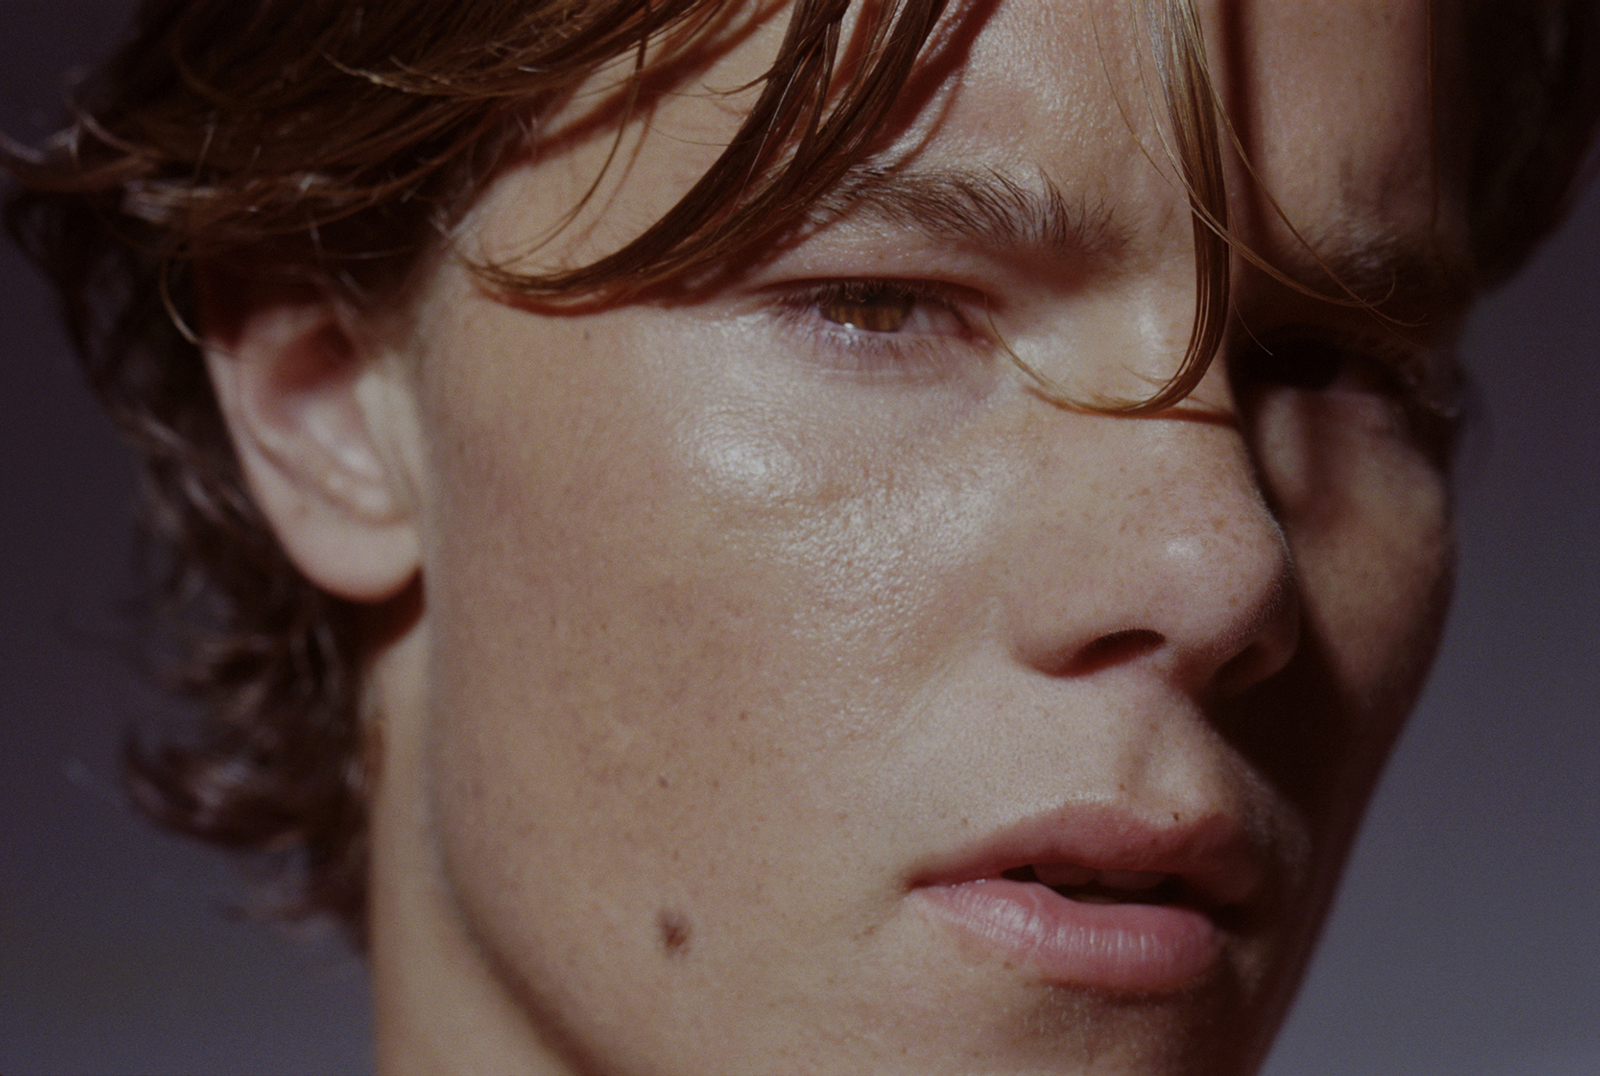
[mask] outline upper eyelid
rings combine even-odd
[[[1308,297],[1272,292],[1265,300],[1245,301],[1240,307],[1236,332],[1242,338],[1303,334],[1330,337],[1378,345],[1389,348],[1404,347],[1421,350],[1434,350],[1451,345],[1459,335],[1463,322],[1462,311],[1451,308],[1397,312],[1386,306],[1342,306],[1327,304]]]
[[[1414,339],[1383,327],[1364,324],[1328,324],[1308,322],[1290,322],[1267,330],[1253,329],[1247,326],[1235,336],[1231,348],[1259,348],[1271,353],[1275,346],[1292,347],[1302,342],[1329,345],[1343,349],[1354,355],[1364,355],[1380,360],[1395,359],[1410,360],[1448,352],[1453,349],[1434,341]]]
[[[967,331],[987,336],[996,305],[987,294],[971,286],[924,278],[866,275],[821,277],[768,284],[761,289],[772,301],[794,310],[830,299],[868,298],[873,291],[902,294],[915,299],[938,303],[958,319]]]
[[[1330,345],[1357,359],[1365,359],[1375,364],[1415,403],[1440,413],[1459,409],[1459,396],[1468,380],[1457,358],[1457,350],[1452,344],[1409,339],[1398,333],[1364,325],[1335,326],[1292,323],[1270,331],[1246,334],[1232,346],[1264,349],[1270,354],[1275,346],[1289,348],[1304,342]]]
[[[821,295],[831,292],[846,293],[855,289],[864,293],[871,290],[897,291],[914,296],[941,299],[958,299],[970,302],[977,294],[976,290],[964,285],[926,278],[868,274],[858,275],[819,276],[765,285],[763,291],[779,293],[790,292],[798,294],[808,293]]]

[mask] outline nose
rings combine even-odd
[[[1187,404],[1159,415],[1137,418],[1042,410],[1032,415],[1030,481],[1025,482],[1006,592],[1016,657],[1040,672],[1059,677],[1089,676],[1113,669],[1144,669],[1199,700],[1234,695],[1275,674],[1289,661],[1298,643],[1300,599],[1287,539],[1260,486],[1244,440],[1230,414]]]

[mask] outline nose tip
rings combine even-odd
[[[1019,641],[1022,659],[1041,672],[1060,677],[1086,676],[1117,667],[1146,666],[1196,698],[1234,695],[1279,672],[1299,645],[1300,597],[1286,536],[1261,493],[1238,431],[1213,427],[1175,431],[1159,420],[1102,419],[1133,432],[1101,446],[1101,453],[1074,453],[1075,480],[1063,485],[1092,493],[1088,503],[1068,492],[1049,509],[1056,517],[1029,536],[1026,555],[1041,558],[1032,587],[1016,597],[1024,618]],[[1089,476],[1096,457],[1111,473]]]

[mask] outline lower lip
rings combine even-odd
[[[1188,987],[1213,967],[1222,953],[1221,933],[1209,917],[1192,909],[1169,905],[1083,903],[1071,900],[1038,883],[986,878],[955,884],[922,887],[914,891],[924,899],[933,914],[1057,984],[1128,993],[1172,993]]]

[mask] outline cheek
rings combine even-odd
[[[1448,603],[1453,567],[1453,536],[1446,474],[1389,419],[1387,408],[1364,399],[1318,401],[1311,407],[1285,393],[1285,399],[1267,404],[1256,418],[1258,453],[1265,488],[1288,535],[1302,582],[1308,627],[1341,694],[1358,713],[1378,713],[1387,724],[1397,725],[1421,685],[1439,637]]]
[[[786,867],[828,878],[846,813],[873,813],[861,797],[876,795],[905,728],[885,715],[908,715],[970,622],[982,560],[978,541],[1004,483],[952,469],[937,442],[960,399],[933,401],[885,434],[856,389],[762,378],[710,340],[643,329],[625,318],[542,325],[535,355],[524,331],[475,331],[473,363],[444,363],[426,395],[433,430],[428,612],[433,636],[432,793],[445,860],[475,917],[521,936],[509,943],[533,969],[598,944],[558,926],[604,920],[622,950],[655,946],[660,908],[693,908],[698,927],[716,919],[718,904],[781,907],[767,850],[782,849]],[[502,328],[531,322],[508,312]]]

